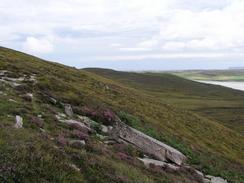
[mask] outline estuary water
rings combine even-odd
[[[208,84],[219,85],[227,87],[238,90],[244,91],[244,82],[227,81],[203,81],[197,80],[197,82],[206,83]]]

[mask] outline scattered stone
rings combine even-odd
[[[95,135],[101,140],[104,140],[108,138],[108,136],[105,136],[98,134]]]
[[[88,131],[92,131],[90,127],[86,126],[84,123],[74,120],[63,120],[65,121],[61,121],[71,126],[75,125],[74,124],[79,126],[79,127],[87,129]]]
[[[214,176],[208,175],[205,176],[206,178],[212,180],[210,179],[214,178]]]
[[[51,97],[49,97],[51,103],[53,104],[57,104],[57,100]]]
[[[29,93],[28,93],[24,95],[23,94],[22,98],[27,101],[30,102],[32,102],[33,98],[33,94]]]
[[[169,160],[173,162],[178,165],[182,165],[186,159],[186,156],[179,151],[145,134],[135,129],[130,127],[124,123],[120,122],[121,123],[117,123],[115,130],[113,130],[113,136],[118,136],[122,139],[130,143],[139,148],[145,153],[153,156],[162,161],[166,161]]]
[[[197,170],[195,170],[196,173],[199,178],[204,179],[204,174],[201,172]]]
[[[23,126],[23,118],[21,116],[17,115],[15,119],[16,124],[13,126],[18,129],[18,128],[22,128]]]
[[[55,116],[57,119],[58,120],[63,122],[63,118],[64,120],[67,116],[63,113],[59,113],[56,115]]]
[[[65,104],[64,107],[65,107],[65,111],[66,115],[69,115],[67,116],[71,117],[73,116],[73,112],[72,107],[70,104]]]
[[[100,126],[102,127],[101,130],[103,133],[108,133],[109,131],[107,126],[103,125]]]
[[[209,179],[204,178],[203,181],[203,183],[211,183]]]
[[[220,177],[215,177],[211,178],[211,179],[210,183],[228,183],[226,180]]]
[[[176,171],[180,169],[180,167],[175,165],[171,164],[165,162],[152,159],[147,158],[143,158],[142,160],[142,158],[138,158],[139,160],[143,162],[145,166],[149,168],[151,164],[152,165],[157,166],[164,168],[169,168],[171,170]]]
[[[13,99],[10,99],[7,101],[16,103],[18,102]]]
[[[79,168],[74,164],[69,164],[70,167],[79,172],[80,172],[80,168]]]
[[[84,123],[91,128],[91,126],[98,125],[100,124],[96,122],[85,116],[78,116],[79,119]]]
[[[70,142],[69,140],[69,144],[71,147],[78,148],[83,148],[86,144],[84,140],[71,140]]]
[[[40,130],[42,133],[46,133],[45,129],[41,128],[40,129]]]

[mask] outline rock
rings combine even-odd
[[[204,178],[203,181],[203,183],[211,183],[209,179]]]
[[[73,112],[72,108],[70,104],[66,104],[64,105],[65,109],[65,112],[67,116],[72,117],[73,116]]]
[[[96,122],[85,116],[78,116],[79,119],[84,123],[91,128],[91,126],[98,125],[100,124]]]
[[[208,175],[205,176],[206,178],[212,180],[210,179],[214,178],[214,176]]]
[[[7,101],[17,103],[17,101],[12,99],[10,99]]]
[[[33,94],[29,93],[28,93],[24,95],[23,94],[22,98],[27,101],[32,102],[33,98]]]
[[[76,165],[72,164],[69,164],[70,167],[78,172],[80,172],[80,167],[79,169]]]
[[[103,125],[100,126],[102,127],[101,130],[103,133],[108,133],[108,131],[109,131],[107,126]]]
[[[215,177],[211,178],[211,179],[210,183],[228,183],[226,180],[220,177]]]
[[[98,134],[95,135],[101,140],[109,139],[108,138],[108,136],[105,136]]]
[[[114,127],[110,126],[101,125],[102,128],[101,129],[102,132],[106,134],[110,133],[113,128]]]
[[[43,128],[44,124],[42,119],[38,118],[39,117],[32,116],[30,120],[31,122],[40,128]]]
[[[195,170],[196,174],[199,178],[204,179],[204,174],[201,172],[197,170]]]
[[[18,129],[18,128],[22,128],[23,126],[23,118],[21,116],[17,115],[15,119],[16,124],[13,126]]]
[[[143,158],[142,160],[142,158],[138,158],[139,160],[143,162],[145,166],[149,168],[151,164],[152,165],[157,166],[164,168],[169,168],[171,170],[176,171],[180,169],[180,167],[175,165],[171,164],[165,162],[152,159],[147,158]]]
[[[178,165],[182,165],[186,159],[186,156],[177,150],[143,133],[121,122],[116,124],[115,128],[113,131],[113,136],[118,136],[122,139],[128,142],[142,150],[144,153],[149,154],[153,156],[162,161],[166,161],[168,160],[173,162]]]
[[[49,97],[50,102],[53,104],[57,104],[57,100],[51,97]]]
[[[71,126],[77,125],[78,126],[81,128],[83,128],[87,130],[88,132],[93,130],[90,129],[92,128],[90,128],[83,123],[75,120],[63,120],[65,121],[61,121]]]
[[[71,140],[70,142],[69,140],[69,144],[71,147],[78,148],[83,148],[86,144],[84,140]]]

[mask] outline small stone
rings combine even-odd
[[[204,174],[201,172],[197,170],[195,170],[196,174],[200,177],[198,178],[202,178],[203,179],[204,178]]]
[[[18,128],[22,128],[23,126],[23,118],[21,116],[17,115],[15,119],[16,123],[14,126],[14,127],[18,129]]]
[[[74,116],[73,115],[73,113],[72,106],[69,104],[65,104],[64,108],[65,106],[65,113],[70,117]]]
[[[226,180],[220,177],[213,177],[210,182],[211,183],[228,183]]]
[[[16,103],[18,102],[13,99],[10,99],[7,101]]]
[[[71,147],[78,148],[83,148],[85,145],[86,144],[84,140],[71,140],[70,142],[69,140],[69,144]]]
[[[80,171],[80,167],[79,169],[76,165],[72,164],[69,164],[70,167],[79,172]]]
[[[30,102],[33,100],[33,95],[34,94],[28,93],[24,95],[23,94],[22,98],[27,101]]]

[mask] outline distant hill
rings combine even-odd
[[[239,131],[233,127],[231,120],[226,118],[224,123],[218,115],[222,109],[228,108],[230,119],[236,114],[241,115],[244,96],[242,92],[220,87],[197,83],[168,74],[155,74],[149,73],[143,74],[119,72],[110,70],[90,69],[81,70],[40,59],[24,53],[1,47],[0,52],[0,182],[99,182],[114,183],[143,182],[147,183],[160,182],[186,182],[193,183],[202,182],[198,175],[192,174],[193,169],[180,169],[175,172],[171,169],[154,166],[145,167],[137,158],[145,155],[141,150],[125,143],[111,139],[107,131],[120,120],[134,128],[175,148],[187,156],[187,163],[193,168],[214,176],[220,176],[231,182],[243,182],[244,157],[243,150],[244,144],[243,137]]]

